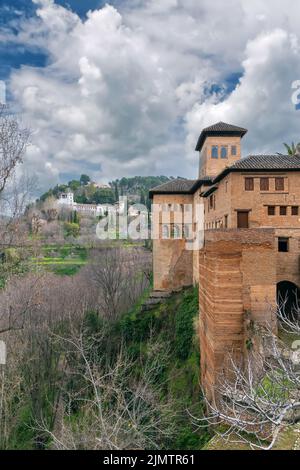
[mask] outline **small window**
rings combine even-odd
[[[209,199],[209,205],[210,209],[213,209],[214,207],[214,198],[212,194]]]
[[[254,178],[250,177],[246,177],[248,178],[245,178],[245,190],[248,191],[253,191],[254,189]]]
[[[222,146],[221,149],[221,157],[222,159],[226,159],[228,155],[228,150],[227,146]]]
[[[280,206],[280,215],[282,216],[286,216],[287,214],[287,206]]]
[[[169,237],[169,226],[167,225],[163,225],[162,228],[162,238],[164,239],[168,239]]]
[[[181,237],[181,233],[180,233],[181,231],[179,225],[177,225],[177,224],[173,226],[172,234],[174,239],[180,239]]]
[[[261,178],[260,179],[260,190],[263,191],[268,191],[269,189],[269,178],[265,177]]]
[[[284,191],[284,178],[282,177],[278,177],[276,178],[275,179],[275,190],[278,191]]]
[[[237,154],[237,147],[235,146],[231,146],[231,154],[232,156],[236,156]]]
[[[224,220],[224,228],[227,229],[228,227],[228,215],[225,215]]]
[[[189,237],[190,239],[190,233],[189,226],[185,224],[183,227],[183,234],[184,238],[188,239]]]
[[[218,146],[212,146],[211,154],[212,158],[216,158],[217,160],[218,156]]]
[[[299,212],[299,207],[297,206],[292,206],[291,211],[292,216],[298,216]]]
[[[281,252],[288,252],[289,250],[289,239],[285,237],[279,237],[278,240],[278,251]]]
[[[275,216],[275,206],[268,206],[268,215],[271,216]]]

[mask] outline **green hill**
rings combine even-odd
[[[58,197],[60,193],[70,190],[74,193],[74,199],[76,203],[97,204],[111,204],[118,201],[119,196],[128,196],[131,202],[139,202],[143,204],[149,205],[148,193],[150,189],[175,178],[171,177],[161,176],[136,176],[134,177],[117,179],[109,183],[110,188],[97,188],[91,181],[90,177],[87,175],[83,175],[77,180],[72,180],[65,184],[56,185],[54,188],[51,188],[38,199],[38,201],[44,201],[51,196]]]

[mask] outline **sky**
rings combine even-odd
[[[31,144],[28,148],[23,167],[25,171],[37,176],[41,190],[87,173],[97,182],[107,182],[123,176],[148,175],[167,175],[197,178],[198,156],[194,149],[202,128],[221,120],[247,128],[249,132],[243,141],[243,156],[253,153],[274,153],[283,151],[283,142],[300,141],[300,112],[291,101],[293,81],[300,80],[299,6],[295,0],[213,0],[115,0],[108,3],[98,0],[0,0],[0,79],[6,82],[8,103],[32,131]]]

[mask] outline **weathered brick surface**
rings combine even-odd
[[[216,176],[223,170],[225,166],[229,166],[233,164],[241,158],[241,137],[231,137],[221,136],[219,137],[207,137],[204,144],[203,148],[200,154],[199,169],[199,177],[204,176]],[[219,145],[219,150],[221,146],[228,146],[228,156],[225,160],[220,158],[220,153],[218,159],[211,158],[211,150],[213,145]],[[236,146],[237,152],[235,156],[231,156],[231,146]]]
[[[251,312],[251,318],[258,323],[268,322],[276,332],[276,321],[275,312],[277,283],[286,280],[300,286],[300,172],[245,172],[241,171],[237,173],[230,173],[218,183],[215,191],[210,197],[202,198],[203,194],[209,187],[203,186],[192,195],[187,194],[155,195],[153,200],[154,204],[192,204],[193,208],[191,226],[192,230],[201,230],[201,226],[195,226],[195,212],[198,204],[204,204],[205,247],[201,250],[187,251],[185,240],[163,240],[161,236],[164,222],[162,214],[156,216],[156,229],[157,239],[153,242],[154,288],[160,290],[171,290],[194,283],[199,283],[201,364],[202,382],[207,391],[213,395],[213,389],[218,373],[222,369],[227,352],[231,351],[244,358],[247,335],[245,321],[246,312]],[[199,176],[216,176],[226,167],[236,162],[241,156],[240,137],[207,137],[200,158]],[[228,145],[228,159],[211,159],[211,149],[213,145]],[[249,211],[249,229],[243,230],[237,228],[237,214],[239,210]],[[287,237],[289,241],[289,252],[283,253],[278,251],[278,237]],[[284,177],[284,190],[275,190],[275,177]],[[254,182],[253,191],[245,191],[245,177],[252,177]],[[260,177],[269,177],[269,191],[261,190]],[[169,213],[171,225],[176,223],[176,214],[173,210]],[[280,215],[280,206],[287,206],[287,215]],[[295,205],[299,207],[299,215],[292,215],[292,209]],[[275,206],[275,215],[269,215],[268,206]],[[230,151],[233,144],[237,147],[237,155],[233,156]]]
[[[249,228],[271,227],[291,229],[300,228],[300,188],[299,181],[300,173],[296,172],[280,173],[264,172],[241,173],[230,173],[218,184],[218,188],[213,195],[214,199],[214,207],[211,209],[209,198],[205,198],[205,222],[207,228],[225,227],[225,214],[228,218],[228,228],[237,228],[237,210],[249,210]],[[260,178],[266,176],[269,178],[269,191],[260,191]],[[284,191],[275,191],[275,177],[284,177]],[[245,178],[254,177],[254,191],[245,191]],[[299,206],[299,215],[292,215],[291,206]],[[275,215],[268,215],[268,206],[275,206]],[[287,206],[287,215],[280,215],[280,206]]]
[[[199,270],[200,274],[199,285],[200,320],[199,324],[200,332],[202,384],[210,396],[213,396],[214,385],[217,378],[224,365],[227,354],[231,352],[244,354],[246,337],[245,324],[245,315],[247,311],[251,311],[252,320],[262,323],[268,322],[274,323],[276,296],[276,258],[274,254],[274,231],[266,230],[228,230],[207,232],[205,247],[199,254]],[[258,270],[257,264],[258,258],[263,268]]]
[[[172,224],[183,225],[184,221],[180,212],[179,205],[193,204],[193,195],[155,195],[152,202],[162,207],[156,218],[154,230],[159,238],[153,240],[153,262],[154,284],[154,289],[159,290],[175,290],[184,286],[188,286],[193,284],[193,252],[185,250],[186,244],[186,239],[162,239],[162,229],[163,225],[168,225],[170,230]],[[172,205],[167,211],[167,205]]]

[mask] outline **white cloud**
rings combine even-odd
[[[299,140],[299,121],[300,117],[295,110],[291,101],[291,84],[294,76],[300,76],[300,51],[295,36],[281,29],[276,29],[268,33],[261,34],[246,45],[246,56],[242,64],[244,72],[237,87],[226,99],[220,102],[207,101],[201,104],[195,104],[192,110],[187,115],[186,119],[188,132],[188,146],[192,148],[199,131],[199,126],[203,127],[219,120],[224,120],[244,126],[249,129],[249,133],[245,140],[245,153],[275,153],[283,150],[282,142],[297,139]]]
[[[297,2],[286,0],[284,6],[280,0],[229,0],[225,3],[220,0],[166,0],[162,2],[133,0],[124,1],[118,11],[109,5],[89,13],[85,20],[50,0],[33,0],[38,6],[36,18],[20,22],[18,35],[9,30],[0,31],[0,41],[42,49],[48,54],[48,64],[45,68],[23,67],[11,75],[10,89],[24,116],[34,131],[34,150],[28,153],[27,164],[45,183],[61,174],[79,174],[87,171],[96,179],[110,179],[124,175],[162,173],[196,177],[198,157],[193,150],[202,126],[220,119],[249,127],[249,133],[245,140],[245,150],[250,151],[281,151],[281,141],[297,140],[299,113],[295,111],[290,100],[292,81],[300,78],[298,11]],[[230,94],[226,93],[226,83],[232,74],[241,74],[240,82]],[[211,92],[211,85],[219,85],[216,93]]]

